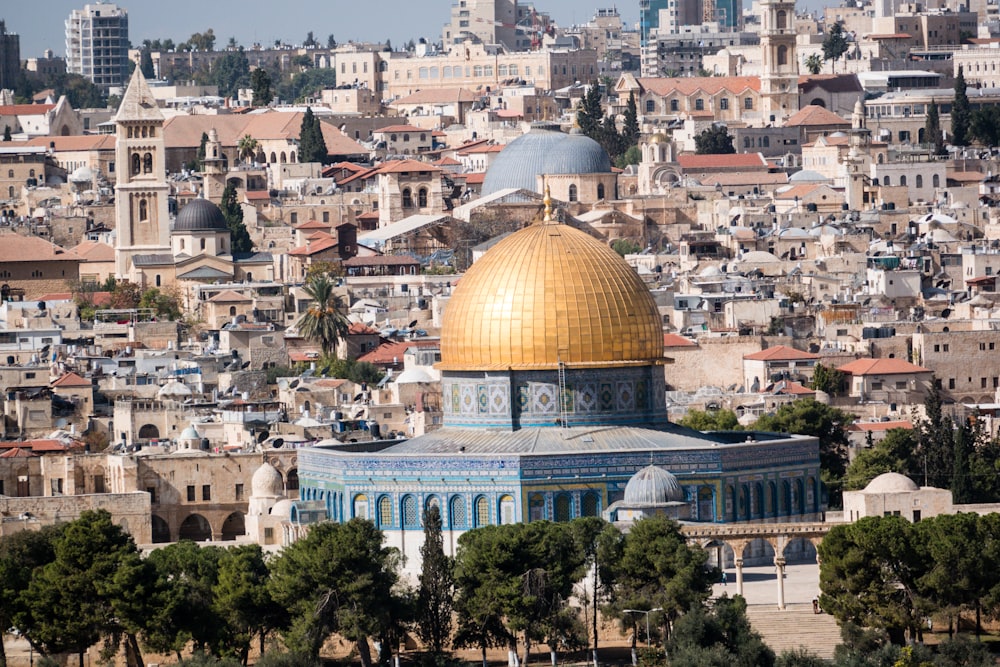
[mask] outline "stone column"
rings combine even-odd
[[[736,577],[736,594],[743,596],[743,566],[744,560],[740,557],[735,558]]]
[[[785,602],[784,584],[785,566],[786,562],[784,558],[776,557],[774,560],[777,575],[778,609],[783,611],[786,607]]]

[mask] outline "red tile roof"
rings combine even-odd
[[[0,265],[4,262],[15,262],[66,261],[79,262],[83,259],[77,254],[38,237],[9,233],[0,235]]]
[[[0,105],[0,115],[8,116],[15,115],[38,115],[43,114],[55,108],[56,104],[15,104],[13,105]]]
[[[663,334],[664,347],[697,347],[697,343],[683,336],[672,333]]]
[[[414,132],[418,133],[423,132],[425,133],[429,131],[409,124],[401,124],[399,125],[391,125],[380,128],[373,131],[373,134],[384,133],[393,133]]]
[[[653,78],[641,77],[636,80],[644,90],[659,95],[667,95],[675,91],[688,97],[700,91],[706,94],[712,95],[724,90],[734,93],[740,93],[749,89],[756,91],[760,91],[760,78],[755,76],[735,76],[733,77],[691,77],[669,78]]]
[[[349,324],[348,333],[350,335],[364,335],[379,334],[379,331],[362,322],[353,322]]]
[[[872,359],[868,358],[861,358],[837,368],[842,372],[857,376],[874,375],[909,374],[916,373],[930,373],[930,370],[913,364],[901,359],[889,358]]]
[[[287,254],[297,256],[309,256],[329,249],[337,245],[337,240],[331,237],[327,237],[317,241],[308,243],[305,245],[289,250]]]
[[[416,340],[384,343],[375,349],[358,358],[358,361],[368,362],[377,365],[384,365],[396,363],[402,363],[404,354],[409,347],[424,347],[428,348],[440,346],[440,341],[435,339],[418,339]]]
[[[378,169],[378,173],[405,173],[417,171],[438,172],[442,170],[430,163],[409,159],[403,160],[396,160],[383,163]]]
[[[330,230],[330,224],[317,221],[318,220],[311,220],[300,224],[294,227],[294,229],[299,230],[313,229],[326,230]]]
[[[794,114],[785,122],[785,126],[849,126],[850,122],[833,112],[819,105],[808,105]]]
[[[758,153],[740,153],[736,154],[707,154],[703,155],[691,154],[678,155],[677,160],[682,169],[686,171],[725,168],[767,169],[767,161]]]
[[[784,345],[779,345],[774,347],[768,348],[755,353],[744,355],[744,360],[780,361],[789,360],[812,360],[819,359],[819,355],[801,351]]]
[[[55,387],[88,387],[92,386],[92,382],[88,379],[84,378],[73,372],[69,372],[52,382],[50,386]]]

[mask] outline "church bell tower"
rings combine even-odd
[[[798,97],[798,63],[796,53],[795,0],[760,0],[761,21],[760,46],[762,53],[762,60],[760,93],[762,117],[762,126],[781,126],[787,118],[799,110]]]
[[[170,252],[168,198],[169,193],[165,165],[164,118],[139,68],[136,68],[114,120],[117,128],[116,145],[116,278],[127,279],[132,273],[134,256],[145,254],[161,254]]]

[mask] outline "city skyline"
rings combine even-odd
[[[417,3],[406,0],[375,0],[371,13],[379,17],[378,23],[356,11],[356,5],[342,0],[323,2],[311,0],[278,6],[264,0],[248,0],[239,3],[229,0],[206,3],[193,0],[175,0],[171,3],[117,2],[129,12],[130,40],[134,46],[146,39],[170,38],[179,43],[188,39],[192,34],[212,27],[217,38],[216,47],[223,48],[231,36],[246,48],[256,43],[269,47],[277,39],[294,44],[301,44],[310,29],[321,44],[325,44],[328,35],[333,34],[339,43],[353,41],[383,41],[388,38],[398,47],[410,39],[426,38],[430,42],[440,41],[442,27],[449,19],[452,2],[445,0]],[[17,5],[6,8],[0,18],[5,20],[9,31],[20,35],[21,58],[40,57],[47,48],[59,56],[65,56],[65,20],[73,9],[80,9],[87,3],[83,0],[50,0],[43,16],[29,5]],[[592,5],[575,0],[544,0],[536,5],[540,10],[549,12],[558,25],[564,27],[589,21],[598,7],[614,6],[618,3],[597,1]],[[630,25],[638,21],[638,2],[617,6],[624,20]]]

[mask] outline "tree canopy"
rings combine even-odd
[[[224,189],[220,208],[225,218],[230,231],[232,252],[238,253],[253,252],[253,243],[243,219],[243,210],[237,198],[236,186],[229,182]]]
[[[734,146],[733,139],[725,125],[719,124],[714,124],[709,128],[695,136],[696,154],[734,154],[736,151]]]
[[[959,66],[954,85],[954,95],[951,112],[951,143],[957,146],[965,146],[968,142],[972,119],[971,107],[969,102],[963,66]]]
[[[828,29],[825,37],[822,43],[823,59],[832,61],[832,68],[835,69],[836,61],[848,50],[849,46],[848,40],[843,28],[843,24],[839,22],[834,22]]]
[[[319,274],[311,277],[306,283],[303,290],[313,300],[298,322],[299,333],[304,337],[319,343],[324,355],[330,355],[339,341],[347,335],[348,323],[344,311],[346,307],[342,297],[335,293],[334,284],[326,274]]]
[[[313,113],[311,107],[307,107],[302,120],[299,139],[299,162],[317,162],[325,164],[329,161],[327,146],[323,137],[320,122]]]

